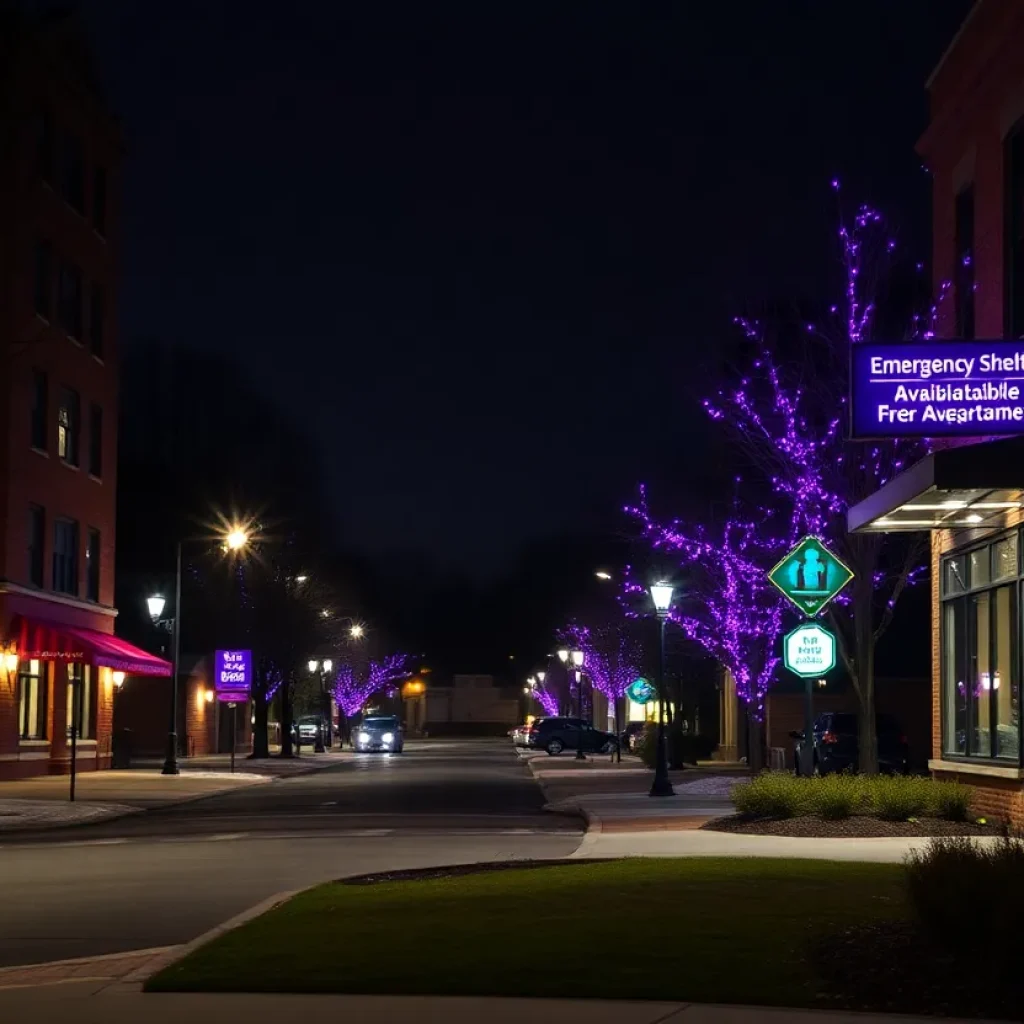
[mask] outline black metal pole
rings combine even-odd
[[[179,775],[177,726],[178,710],[178,683],[180,648],[181,613],[182,544],[179,540],[176,551],[176,570],[174,615],[172,621],[172,674],[171,683],[170,722],[166,755],[162,771],[164,775]]]
[[[72,691],[72,722],[70,726],[71,750],[70,783],[70,801],[75,802],[77,755],[77,724],[80,713],[79,709],[80,689],[77,677],[71,681]]]
[[[581,724],[584,720],[583,679],[583,674],[581,670],[575,670],[577,681],[577,711]],[[585,753],[583,747],[585,731],[582,727],[579,731],[579,737],[575,759],[580,760],[586,760]]]
[[[649,795],[653,797],[665,797],[674,795],[674,790],[669,777],[665,745],[665,669],[666,659],[665,655],[666,615],[660,615],[659,674],[658,686],[659,710],[655,764],[655,775]]]
[[[325,753],[324,736],[325,723],[324,710],[324,672],[321,666],[318,670],[319,694],[319,711],[321,719],[315,734],[314,753]]]
[[[813,773],[814,736],[813,690],[811,677],[806,677],[805,682],[804,719],[804,738],[801,744],[800,759],[800,774],[809,778]]]
[[[237,703],[231,703],[231,737],[230,760],[230,769],[231,773],[235,773],[235,751],[237,739],[237,728],[236,723]]]
[[[614,714],[616,738],[616,755],[615,757],[616,763],[621,763],[621,734],[620,711],[620,697],[614,697]]]

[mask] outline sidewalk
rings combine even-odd
[[[70,780],[68,776],[42,776],[0,783],[0,834],[26,830],[46,829],[104,821],[151,809],[186,803],[236,790],[325,769],[343,763],[352,757],[351,752],[336,750],[325,754],[308,754],[294,760],[249,761],[238,757],[235,774],[228,771],[229,759],[224,755],[181,762],[182,770],[179,775],[164,775],[157,769],[138,768],[80,773],[76,779],[76,800],[72,803],[69,798]]]
[[[78,1024],[135,1024],[143,1019],[149,1024],[222,1024],[228,1020],[244,1020],[249,1024],[273,1024],[292,1019],[324,1019],[334,1021],[380,1020],[393,1024],[423,1024],[428,1021],[449,1024],[522,1024],[523,1020],[544,1024],[921,1024],[934,1018],[669,1003],[580,1000],[557,1000],[461,997],[389,997],[385,996],[204,994],[143,995],[127,985],[95,980],[55,984],[40,988],[0,989],[0,1018],[7,1020],[31,1020],[36,1024],[73,1020]],[[948,1024],[964,1024],[968,1022],[948,1020]]]

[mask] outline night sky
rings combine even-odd
[[[127,135],[121,327],[125,347],[149,336],[228,353],[321,442],[343,544],[368,550],[419,549],[441,567],[493,576],[527,540],[563,529],[607,524],[638,480],[702,481],[705,426],[694,399],[733,337],[729,316],[770,299],[823,298],[834,279],[832,175],[841,176],[849,198],[872,200],[901,223],[904,242],[926,258],[929,183],[912,148],[927,115],[924,82],[970,5],[968,0],[818,0],[645,3],[387,4],[82,0],[101,75]]]

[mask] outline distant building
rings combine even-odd
[[[0,331],[0,639],[0,778],[69,771],[71,727],[75,726],[79,769],[109,766],[115,673],[164,673],[167,664],[113,637],[118,385],[116,319],[118,205],[122,145],[118,126],[106,108],[75,22],[70,18],[30,19],[9,11],[0,13]]]

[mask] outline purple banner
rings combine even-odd
[[[252,656],[250,650],[217,650],[214,657],[214,688],[218,701],[233,703],[244,702],[249,699],[252,682]]]
[[[976,437],[1024,434],[1024,341],[936,341],[896,344],[856,344],[852,346],[851,383],[851,437],[863,439],[901,437]]]

